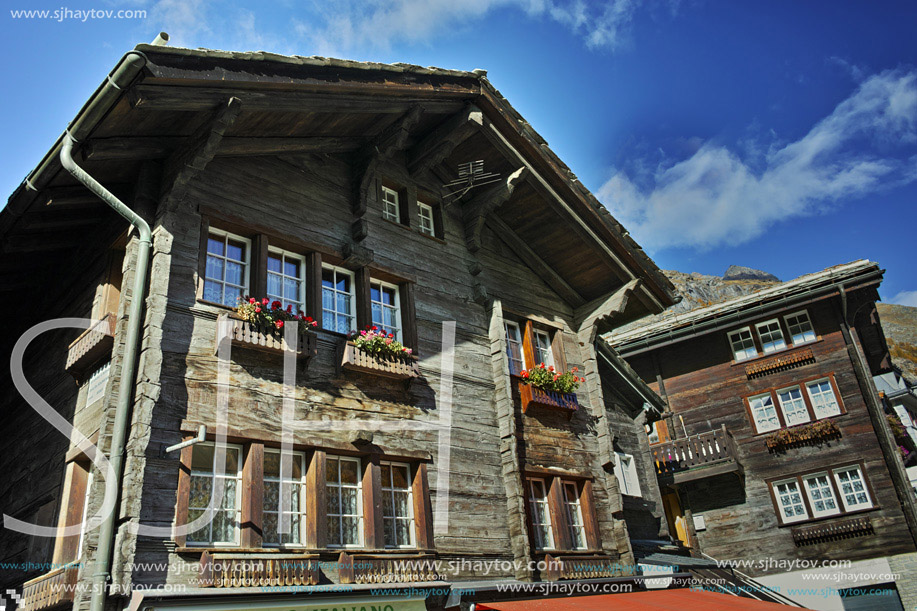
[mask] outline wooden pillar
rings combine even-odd
[[[381,549],[385,548],[382,508],[381,469],[379,455],[374,454],[364,460],[364,468],[362,482],[364,537],[364,547],[368,549]]]
[[[260,443],[251,443],[246,452],[243,465],[242,482],[243,489],[241,513],[241,547],[246,548],[261,548],[263,539],[263,512],[264,484],[263,475],[264,445]]]
[[[426,463],[420,463],[415,467],[412,485],[412,490],[416,544],[417,548],[430,550],[434,548],[432,503],[431,503]]]
[[[327,544],[327,523],[326,476],[326,452],[319,450],[313,452],[307,473],[306,484],[307,490],[306,545],[311,548],[324,548]]]
[[[174,523],[176,528],[188,524],[188,510],[190,499],[191,464],[194,445],[182,448],[180,455],[180,466],[177,495],[176,510]],[[184,547],[186,543],[186,535],[173,534],[173,539],[178,547]],[[185,436],[182,441],[187,441],[193,438],[193,436]]]
[[[312,317],[318,323],[316,328],[322,328],[322,318],[323,314],[322,301],[322,255],[318,252],[313,252],[306,256],[306,311],[307,315]]]

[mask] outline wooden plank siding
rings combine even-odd
[[[694,515],[704,514],[707,530],[696,533],[701,551],[717,559],[741,559],[780,558],[857,560],[913,552],[915,548],[887,468],[835,314],[834,297],[811,303],[806,309],[819,339],[807,345],[814,358],[792,369],[776,369],[764,375],[749,376],[745,369],[749,361],[734,363],[727,335],[732,326],[627,359],[653,390],[661,390],[653,359],[658,360],[659,372],[673,416],[667,425],[668,434],[676,439],[725,427],[736,440],[739,461],[744,470],[744,482],[735,474],[720,475],[680,486],[681,497]],[[865,474],[874,494],[875,509],[866,513],[874,526],[874,534],[857,538],[855,546],[843,541],[828,541],[800,547],[795,546],[791,526],[780,527],[767,481],[816,469],[848,466],[863,460]],[[817,446],[796,447],[775,453],[768,450],[765,441],[767,433],[757,435],[743,401],[746,397],[832,375],[845,411],[831,418],[840,430],[840,437]],[[799,309],[790,308],[760,318],[768,320]],[[820,521],[825,523],[845,519],[842,515]],[[762,573],[781,572],[773,566]]]

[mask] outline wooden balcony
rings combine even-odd
[[[631,574],[623,565],[607,556],[594,554],[584,555],[574,555],[554,556],[547,554],[544,559],[546,567],[541,576],[543,580],[548,581],[589,579],[618,577],[627,576]]]
[[[73,602],[76,594],[76,587],[79,569],[79,563],[72,563],[38,577],[23,584],[23,592],[21,601],[18,608],[22,611],[37,611],[57,608]]]
[[[344,346],[342,361],[342,369],[394,379],[406,380],[418,377],[419,373],[416,356],[410,355],[394,358],[377,357],[364,352],[351,342],[347,342]]]
[[[294,586],[317,585],[320,580],[319,556],[303,554],[251,553],[217,553],[203,552],[200,561],[200,582],[202,586],[219,588],[238,587]]]
[[[518,386],[520,397],[521,405],[523,413],[527,413],[529,409],[533,407],[559,411],[565,414],[569,420],[579,408],[577,397],[576,393],[564,393],[542,390],[535,387],[520,380]]]
[[[420,553],[406,554],[350,554],[342,551],[338,561],[340,584],[412,583],[445,580],[443,576],[437,573],[433,555]]]
[[[678,484],[732,472],[742,474],[735,441],[724,425],[719,429],[664,443],[650,446],[659,479],[664,482]]]
[[[114,337],[116,321],[115,313],[109,313],[84,332],[69,345],[65,369],[79,381],[88,371],[90,367],[111,354],[114,343]]]
[[[275,334],[257,327],[249,322],[236,318],[229,314],[221,314],[218,318],[218,326],[224,319],[232,322],[230,333],[231,340],[234,346],[282,355],[288,347],[282,333]],[[314,355],[316,351],[316,335],[308,330],[304,324],[300,323],[299,344],[294,350],[298,356],[304,356],[308,358]],[[218,340],[215,345],[215,354],[219,348]]]
[[[862,516],[843,520],[837,520],[792,528],[793,541],[797,547],[809,545],[826,541],[835,541],[874,534],[874,530],[869,517]],[[850,546],[856,546],[852,542]]]

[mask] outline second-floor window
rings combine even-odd
[[[417,202],[418,210],[418,229],[420,233],[433,237],[435,234],[434,211],[433,207],[430,205],[419,201]]]
[[[776,319],[757,324],[756,327],[761,343],[762,349],[765,354],[786,348],[786,345],[780,325],[779,321]]]
[[[382,214],[384,219],[397,223],[401,223],[400,198],[398,192],[390,188],[382,186]]]
[[[241,504],[241,446],[226,444],[223,469],[216,469],[216,461],[219,455],[212,443],[200,443],[193,446],[191,465],[190,494],[188,508],[188,521],[192,522],[205,514],[217,483],[221,482],[223,487],[222,500],[216,507],[212,520],[201,528],[187,535],[188,544],[211,545],[238,545]]]
[[[824,418],[840,414],[841,410],[839,405],[832,385],[829,379],[824,379],[807,383],[806,388],[812,404],[813,409],[817,418]]]
[[[781,425],[773,399],[770,393],[749,397],[749,403],[756,429],[760,433],[780,429]]]
[[[510,373],[517,374],[524,370],[525,366],[523,354],[522,338],[519,325],[511,321],[505,321],[506,347]]]
[[[329,546],[338,547],[362,547],[363,516],[361,462],[358,458],[328,456],[326,466],[326,483],[328,510],[327,517]]]
[[[305,260],[303,256],[278,249],[270,249],[267,258],[267,297],[272,301],[276,300],[281,302],[284,308],[292,305],[294,313],[305,312]]]
[[[250,240],[225,232],[210,228],[207,250],[203,294],[205,300],[233,307],[237,305],[240,298],[244,296],[248,291],[250,256]]]
[[[370,283],[370,296],[372,316],[372,323],[384,332],[393,334],[396,340],[401,341],[401,323],[399,290],[397,286],[373,279]]]
[[[874,506],[870,492],[860,464],[831,468],[794,476],[770,482],[774,501],[781,524],[786,524],[850,513],[870,509]]]
[[[783,390],[777,392],[779,402],[788,426],[792,426],[796,424],[807,423],[810,419],[809,414],[804,401],[801,389],[797,386]]]
[[[534,347],[535,365],[543,363],[547,366],[555,366],[550,334],[542,329],[535,329],[533,334],[534,336]]]
[[[324,266],[322,270],[322,324],[325,329],[346,334],[356,328],[355,319],[354,277],[352,272],[334,266]]]
[[[797,345],[816,340],[816,335],[813,328],[806,311],[802,311],[788,315],[784,317],[789,333],[792,344]]]
[[[763,433],[843,414],[843,410],[837,392],[833,375],[829,377],[795,384],[792,386],[755,395],[747,398],[748,410],[757,434]]]
[[[757,350],[749,327],[728,333],[735,360],[739,361],[751,358],[757,355]]]

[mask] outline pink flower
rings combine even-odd
[[[361,336],[365,336],[367,335],[366,331],[362,330],[361,329],[360,334]]]
[[[262,305],[265,306],[269,304],[269,299],[265,298],[264,297],[261,301]]]
[[[260,313],[261,311],[261,307],[255,307],[254,311],[257,313]]]
[[[254,298],[250,298],[249,301],[250,304],[254,304],[256,303],[256,299]]]
[[[404,351],[408,354],[412,354],[412,349],[409,348],[405,348]]]
[[[280,320],[279,320],[275,322],[275,326],[279,329],[283,327],[284,325],[284,321]]]
[[[318,325],[317,321],[312,321],[311,323],[312,327],[317,327]]]

